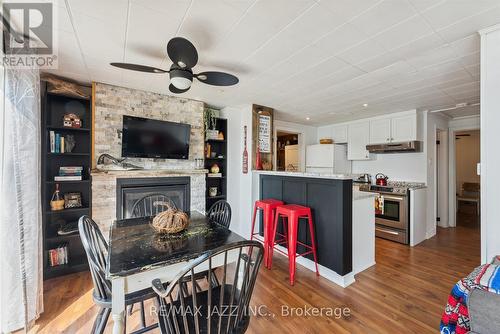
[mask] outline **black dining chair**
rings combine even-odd
[[[160,307],[158,312],[159,326],[162,334],[199,333],[244,333],[248,327],[251,315],[249,305],[258,273],[263,257],[263,246],[256,241],[241,241],[218,248],[199,257],[186,267],[166,286],[158,278],[152,281],[153,290],[159,295]],[[195,272],[208,268],[208,275],[219,275],[220,285],[205,284],[202,286],[195,281]],[[185,283],[187,278],[191,278],[189,282]]]
[[[229,228],[231,221],[231,209],[230,205],[227,201],[223,200],[219,200],[212,205],[207,212],[207,216],[211,222],[212,221]]]
[[[79,220],[78,224],[80,237],[87,256],[94,287],[93,294],[94,303],[100,307],[99,311],[93,325],[92,333],[103,333],[108,319],[111,312],[112,302],[112,289],[111,282],[106,277],[106,270],[108,251],[108,245],[96,223],[89,216],[82,216]],[[152,289],[145,289],[125,296],[125,304],[128,306],[157,296]],[[143,304],[141,304],[141,324],[142,328],[132,333],[143,333],[158,327],[157,323],[147,326],[145,323],[145,317]]]
[[[145,196],[137,200],[132,207],[131,214],[131,218],[144,217],[153,216],[165,210],[169,207],[176,209],[175,203],[169,198],[163,194],[158,193],[154,193]]]

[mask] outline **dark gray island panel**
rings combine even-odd
[[[352,179],[339,179],[300,177],[273,175],[260,175],[260,199],[272,198],[281,200],[288,204],[298,204],[307,206],[312,209],[315,231],[318,259],[319,264],[330,269],[342,276],[352,272]],[[309,236],[307,232],[307,225],[305,221],[299,224],[298,240],[310,244]],[[298,253],[305,251],[298,247]],[[307,257],[313,260],[312,255]]]

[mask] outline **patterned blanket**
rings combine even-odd
[[[496,293],[500,293],[500,265],[494,264],[486,264],[478,267],[470,274],[465,278],[456,283],[451,292],[444,312],[441,319],[440,328],[441,334],[464,334],[470,332],[469,314],[467,304],[469,294],[472,289],[480,289]]]

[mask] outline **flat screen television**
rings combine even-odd
[[[189,155],[190,132],[191,126],[188,124],[164,121],[128,116],[123,116],[122,149],[122,157],[154,158],[173,159],[188,159]]]

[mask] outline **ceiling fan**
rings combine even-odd
[[[237,84],[239,81],[237,77],[231,74],[215,71],[208,71],[195,74],[192,69],[197,63],[198,59],[198,54],[196,49],[192,43],[186,39],[181,37],[175,37],[170,40],[167,45],[167,54],[173,63],[168,71],[158,68],[137,64],[113,62],[109,64],[119,68],[143,72],[154,73],[169,73],[170,79],[169,90],[173,93],[178,94],[183,93],[189,90],[194,78],[203,83],[216,86],[229,86]]]

